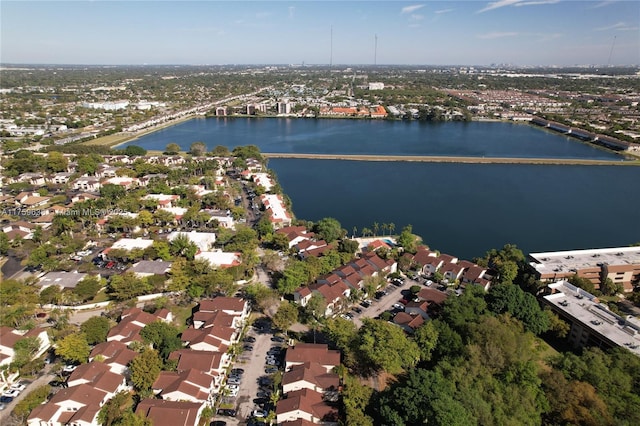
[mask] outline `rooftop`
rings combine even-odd
[[[617,265],[629,265],[640,264],[640,247],[620,247],[616,248],[610,248],[566,251],[534,253],[528,254],[532,260],[531,266],[535,268],[540,274],[546,274],[576,272],[581,269],[600,267],[602,264]]]
[[[550,289],[557,291],[553,294],[544,296],[546,302],[575,319],[595,333],[600,335],[617,345],[627,349],[640,357],[640,323],[631,317],[624,318],[612,312],[593,295],[563,280],[549,285]]]

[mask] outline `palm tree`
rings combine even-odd
[[[381,226],[382,230],[382,235],[385,235],[386,230],[388,230],[388,225],[387,223],[383,223]]]
[[[355,238],[357,233],[357,228],[358,227],[354,226],[352,232],[353,230],[352,234],[352,238]]]
[[[391,223],[387,226],[389,226],[389,235],[391,235],[395,230],[395,224],[393,223]]]
[[[373,236],[377,236],[378,235],[379,225],[377,222],[374,222],[373,225]]]
[[[361,232],[362,232],[362,236],[365,237],[370,234],[371,234],[371,230],[368,228],[364,227]]]

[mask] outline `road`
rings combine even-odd
[[[11,421],[10,418],[11,411],[15,408],[16,404],[27,396],[31,392],[41,386],[45,385],[56,378],[55,374],[50,373],[52,365],[46,365],[41,375],[32,381],[27,379],[19,380],[25,382],[29,381],[31,382],[21,394],[14,398],[13,402],[6,404],[6,408],[2,411],[0,411],[0,425],[5,426],[10,426],[14,424],[18,425],[21,423]]]
[[[525,164],[548,165],[583,165],[600,166],[604,165],[627,166],[640,166],[640,161],[636,160],[603,160],[581,159],[555,158],[532,158],[482,157],[448,156],[422,156],[400,155],[357,155],[315,154],[293,153],[263,153],[262,155],[267,158],[299,158],[323,160],[379,161],[396,161],[419,162],[444,163],[490,164]]]

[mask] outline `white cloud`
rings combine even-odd
[[[605,0],[590,7],[588,8],[591,9],[596,9],[610,5],[616,2],[616,0]]]
[[[480,34],[482,35],[477,35],[477,38],[484,39],[493,39],[518,36],[520,34],[517,32],[489,32],[491,33]]]
[[[523,1],[521,0],[497,0],[499,1],[489,3],[482,9],[477,12],[478,13],[484,13],[484,12],[500,8],[507,6],[510,6],[514,4]]]
[[[401,14],[405,14],[412,13],[426,6],[423,4],[418,4],[416,5],[412,5],[404,7],[401,10]]]
[[[607,31],[611,30],[622,31],[629,31],[636,30],[639,28],[636,26],[632,26],[624,22],[619,22],[615,24],[614,24],[604,27],[596,28],[596,31]]]
[[[295,6],[289,6],[288,11],[288,17],[291,19],[293,19],[295,14]]]
[[[438,14],[442,14],[449,13],[455,10],[453,9],[444,9],[442,10],[438,10],[433,13]]]
[[[523,6],[539,5],[550,4],[554,4],[559,2],[561,0],[534,0],[532,1],[525,1],[517,3],[514,6],[518,7]]]
[[[492,10],[504,7],[510,6],[514,6],[518,7],[523,6],[530,6],[539,5],[554,4],[559,2],[561,0],[499,0],[497,1],[488,3],[485,7],[478,11],[477,13],[483,13]]]
[[[410,17],[411,20],[416,21],[422,20],[424,19],[424,15],[418,14],[412,14]]]

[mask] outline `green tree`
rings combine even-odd
[[[373,393],[373,389],[360,383],[357,377],[346,374],[343,378],[342,402],[344,406],[344,410],[346,419],[345,426],[373,426],[373,419],[365,413],[365,411],[371,400]]]
[[[123,151],[124,155],[130,156],[144,156],[147,154],[147,150],[139,146],[133,145],[128,145]]]
[[[30,362],[37,353],[41,346],[41,342],[38,337],[32,336],[34,337],[26,337],[19,340],[14,344],[14,357],[12,363],[15,367],[20,368]]]
[[[13,415],[25,422],[32,410],[41,404],[46,401],[51,391],[51,387],[48,385],[42,385],[37,388],[32,390],[20,401],[16,404],[12,412]]]
[[[273,317],[272,321],[275,327],[281,330],[286,332],[290,326],[298,321],[298,310],[297,306],[290,302],[286,301],[281,303],[277,311]]]
[[[168,155],[175,155],[179,154],[180,150],[180,146],[178,144],[174,143],[169,143],[165,148],[165,149],[164,153]]]
[[[90,347],[84,334],[80,333],[74,333],[66,336],[57,342],[55,353],[70,362],[79,363],[87,362],[90,352]]]
[[[71,291],[76,295],[83,301],[85,301],[93,299],[101,288],[105,285],[99,275],[88,275],[80,281],[77,286]]]
[[[353,367],[360,368],[364,371],[386,371],[392,374],[398,374],[406,368],[413,367],[420,358],[420,351],[416,343],[408,338],[402,329],[385,321],[375,320],[365,318],[354,343],[356,358],[361,364]]]
[[[575,274],[568,279],[569,282],[575,286],[581,288],[586,291],[592,294],[595,292],[595,287],[593,283],[587,278],[578,276],[579,275]]]
[[[103,316],[95,316],[90,318],[79,327],[86,337],[87,342],[91,345],[94,345],[103,342],[107,341],[107,336],[111,325],[108,318]]]
[[[344,237],[346,235],[346,231],[342,228],[340,222],[336,219],[328,217],[322,219],[317,223],[315,225],[313,229],[320,237],[328,243],[330,243]]]
[[[62,153],[53,151],[53,152],[48,153],[46,160],[46,166],[47,170],[53,173],[63,172],[67,170],[68,165],[68,161],[66,157],[64,157]]]
[[[146,395],[150,392],[153,384],[157,378],[162,368],[162,361],[159,356],[157,351],[152,349],[146,349],[139,355],[130,362],[129,366],[131,381],[140,394]]]
[[[168,323],[158,320],[146,325],[140,332],[141,337],[143,338],[145,342],[153,344],[154,349],[156,349],[163,360],[167,359],[170,353],[183,347],[182,340],[177,336],[180,334],[180,330]]]
[[[205,143],[200,141],[197,141],[192,143],[190,147],[189,154],[193,155],[194,156],[203,156],[206,152],[206,148],[207,148]]]
[[[400,235],[397,240],[398,245],[402,246],[406,252],[415,253],[417,249],[418,237],[412,233],[412,225],[406,225],[403,229]]]
[[[217,157],[227,157],[231,155],[231,153],[228,148],[228,147],[220,145],[218,145],[213,148],[210,154]]]
[[[489,310],[497,314],[501,314],[507,312],[524,323],[525,328],[535,334],[539,334],[543,333],[549,329],[549,319],[548,315],[544,313],[534,296],[524,292],[519,286],[508,284],[501,284],[493,286],[487,296],[488,306]]]
[[[41,305],[50,304],[56,304],[60,303],[61,297],[61,292],[60,288],[56,285],[51,285],[42,290],[39,296]]]
[[[111,279],[108,286],[108,291],[114,299],[119,301],[128,300],[143,294],[147,294],[151,289],[146,280],[138,278],[131,272],[127,272],[123,274],[111,276]]]
[[[438,331],[432,321],[428,321],[417,329],[413,336],[414,340],[418,346],[420,353],[420,360],[424,362],[432,360],[431,359],[433,351],[438,342]]]

